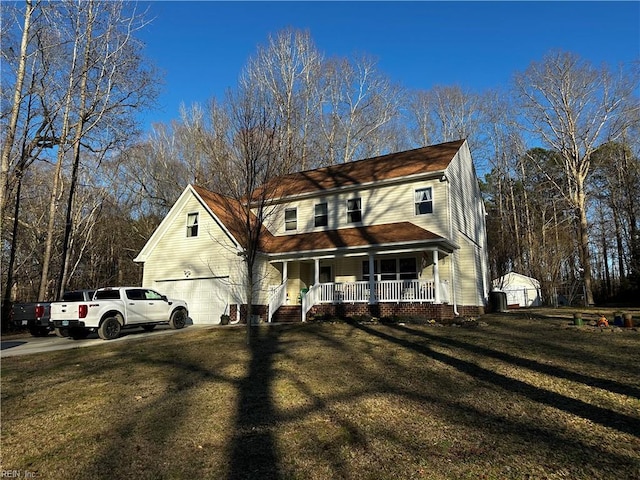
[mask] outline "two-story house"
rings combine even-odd
[[[467,141],[461,140],[278,177],[273,184],[279,186],[268,199],[269,216],[264,225],[257,261],[254,312],[264,321],[276,321],[285,309],[301,321],[318,314],[451,318],[457,315],[476,315],[483,312],[489,288],[484,207]],[[144,262],[143,284],[173,297],[187,299],[193,323],[219,323],[221,314],[244,320],[244,295],[243,234],[233,221],[234,213],[227,198],[197,186],[188,186],[137,257],[136,262]]]

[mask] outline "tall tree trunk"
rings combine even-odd
[[[8,187],[9,166],[11,153],[15,139],[17,125],[22,98],[22,93],[26,68],[28,40],[29,40],[31,18],[35,8],[32,0],[25,0],[26,7],[21,42],[19,63],[16,75],[16,82],[14,90],[14,96],[11,110],[9,124],[8,122],[2,153],[0,172],[0,229],[1,231],[5,204],[5,198]]]
[[[614,225],[616,241],[616,254],[618,262],[619,278],[622,283],[626,275],[626,270],[624,262],[624,253],[623,236],[621,227],[619,214],[617,208],[613,205],[611,205],[613,219],[614,221]]]
[[[509,192],[511,204],[512,214],[514,229],[514,239],[516,246],[516,258],[514,258],[514,269],[518,270],[522,270],[522,261],[523,257],[522,252],[522,244],[520,234],[520,230],[519,219],[517,213],[517,208],[512,179],[509,182]]]
[[[577,198],[578,230],[578,241],[580,262],[583,270],[582,274],[583,278],[585,293],[585,301],[587,305],[594,305],[592,285],[591,253],[589,249],[589,243],[588,224],[586,206],[586,196],[584,190],[584,185],[581,180],[577,186],[577,190],[576,194]]]
[[[76,67],[79,44],[81,39],[79,19],[75,19],[75,34],[72,57],[69,73],[67,91],[65,95],[65,103],[60,136],[58,140],[58,150],[56,166],[54,172],[51,199],[48,215],[47,232],[40,285],[39,289],[38,300],[46,300],[48,279],[54,240],[55,226],[55,219],[63,188],[62,169],[66,152],[67,140],[69,135],[71,110],[73,106],[72,101],[76,77],[74,73]]]
[[[16,256],[19,219],[19,208],[21,196],[22,180],[22,172],[18,172],[17,175],[16,196],[14,205],[14,209],[12,233],[12,240],[10,250],[9,260],[7,268],[7,276],[5,289],[2,306],[3,307],[2,316],[2,328],[4,332],[9,327],[8,323],[11,301],[11,292],[13,284],[13,279],[14,267]]]
[[[88,10],[85,34],[86,40],[84,47],[80,89],[79,94],[79,109],[78,120],[75,126],[75,133],[73,141],[73,157],[72,174],[69,187],[66,215],[64,238],[62,246],[62,260],[59,277],[58,286],[58,297],[61,298],[66,287],[68,267],[70,260],[70,249],[71,237],[73,229],[73,212],[74,196],[77,185],[78,173],[80,160],[81,142],[84,132],[84,128],[86,112],[87,92],[87,87],[90,61],[91,45],[93,30],[93,25],[95,20],[93,8],[93,0],[88,3]]]

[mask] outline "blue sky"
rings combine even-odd
[[[316,46],[326,57],[365,53],[378,59],[378,68],[393,80],[410,89],[428,89],[436,85],[460,85],[478,92],[507,85],[513,74],[524,69],[553,48],[574,52],[596,64],[604,62],[611,66],[640,59],[640,2],[483,2],[381,2],[303,2],[299,1],[275,2],[156,1],[148,3],[149,15],[155,20],[139,35],[146,44],[146,55],[166,74],[159,109],[145,114],[145,123],[165,122],[178,117],[180,103],[204,102],[212,97],[222,98],[227,88],[235,88],[240,72],[259,45],[266,44],[268,36],[288,27],[309,31]]]

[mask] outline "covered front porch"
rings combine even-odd
[[[312,309],[318,312],[352,311],[357,312],[372,312],[391,311],[389,305],[394,305],[393,311],[406,312],[426,311],[424,305],[450,305],[453,293],[451,284],[449,252],[434,248],[429,250],[388,252],[374,251],[352,256],[287,259],[271,263],[280,271],[281,283],[271,288],[268,307],[268,321],[271,322],[278,309],[284,306],[299,305],[300,320],[304,322]],[[421,309],[413,308],[417,305],[423,305]]]

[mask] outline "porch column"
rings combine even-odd
[[[439,274],[438,255],[438,251],[437,249],[433,251],[433,263],[434,285],[434,292],[435,296],[434,300],[436,304],[441,304],[440,293],[440,281]]]
[[[368,261],[369,259],[369,304],[376,304],[377,302],[375,291],[375,270],[374,253],[370,251]]]
[[[282,284],[286,285],[285,286],[286,291],[286,286],[288,279],[288,261],[283,261],[282,278]],[[285,291],[285,297],[284,302],[288,304],[289,299],[288,297],[288,293]]]
[[[320,282],[319,283],[320,269],[320,261],[317,257],[314,262],[314,270],[315,268],[314,277],[314,285],[318,285]]]

